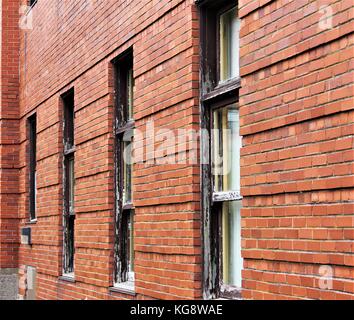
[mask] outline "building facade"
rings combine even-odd
[[[215,299],[354,299],[354,209],[353,12],[352,0],[133,0],[129,1],[101,0],[0,0],[0,299]]]

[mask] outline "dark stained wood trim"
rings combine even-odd
[[[68,281],[73,278],[65,275],[65,273],[73,273],[75,265],[75,241],[73,237],[72,241],[72,249],[71,246],[71,241],[70,236],[74,236],[75,212],[71,211],[69,203],[69,186],[68,182],[70,173],[68,169],[68,162],[75,159],[75,137],[74,139],[75,132],[74,127],[75,109],[74,88],[72,88],[62,95],[61,98],[63,109],[63,182],[63,260],[62,258],[63,266],[63,271],[64,275],[61,280]],[[69,225],[70,219],[74,219],[73,226],[73,230],[69,230]],[[73,261],[72,270],[69,270],[69,261]]]
[[[68,149],[67,150],[65,145],[64,148],[64,156],[68,156],[73,154],[76,152],[76,148],[77,147],[73,146]]]
[[[207,93],[202,96],[202,100],[206,102],[210,101],[223,95],[232,94],[236,94],[235,91],[241,87],[241,82],[240,78],[235,78],[220,84],[213,90],[211,92]]]
[[[120,134],[127,132],[125,131],[133,130],[135,127],[135,122],[133,121],[131,121],[126,123],[122,126],[117,126],[116,129],[116,133],[117,135]]]

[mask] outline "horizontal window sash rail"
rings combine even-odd
[[[240,191],[228,191],[224,192],[214,192],[212,198],[213,202],[217,202],[234,201],[241,201],[243,198],[240,193]]]
[[[235,78],[223,82],[221,83],[217,86],[210,92],[206,93],[202,96],[202,100],[205,102],[209,101],[222,95],[227,94],[231,92],[240,88],[241,86],[241,79],[239,78]]]
[[[76,147],[74,146],[69,148],[67,147],[65,147],[64,150],[64,156],[68,156],[74,154],[76,150]]]
[[[134,121],[130,121],[122,125],[117,125],[116,129],[115,132],[116,130],[116,135],[122,134],[123,133],[129,130],[131,130],[135,128],[135,123]]]

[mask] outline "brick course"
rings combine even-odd
[[[19,150],[19,102],[18,98],[19,82],[19,73],[18,69],[19,63],[18,51],[19,45],[18,18],[18,1],[1,1],[0,36],[0,145],[0,269],[16,269],[18,265],[18,197],[19,179],[18,172]]]
[[[353,236],[354,219],[353,190],[354,181],[353,170],[353,130],[354,126],[353,99],[353,32],[352,28],[353,10],[351,1],[240,1],[240,15],[242,19],[241,38],[241,68],[242,86],[240,94],[241,133],[244,137],[244,146],[242,150],[241,169],[244,203],[242,228],[243,254],[245,261],[243,296],[250,299],[283,299],[298,298],[325,299],[354,299]],[[324,30],[320,29],[321,8],[324,4],[331,7],[333,15],[332,27]],[[324,265],[330,266],[333,274],[333,290],[321,289],[320,283]]]

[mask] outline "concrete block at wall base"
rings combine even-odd
[[[17,300],[18,288],[18,270],[16,269],[0,269],[0,300]]]

